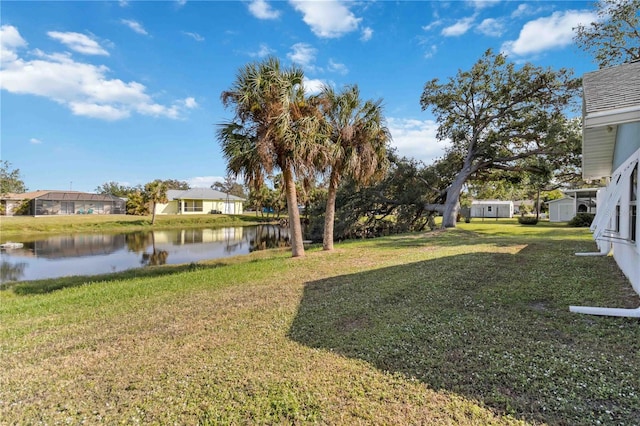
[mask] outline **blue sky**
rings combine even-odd
[[[445,144],[435,139],[436,125],[430,112],[421,110],[419,100],[424,84],[435,77],[444,81],[471,67],[488,48],[507,53],[512,61],[554,68],[573,68],[577,76],[597,68],[589,55],[574,46],[572,28],[596,19],[590,2],[558,1],[301,1],[141,1],[41,2],[1,1],[0,130],[2,158],[18,168],[29,190],[50,189],[90,191],[108,180],[128,185],[143,184],[157,178],[185,180],[193,187],[207,187],[224,176],[226,165],[215,136],[216,126],[233,115],[221,105],[220,93],[230,87],[240,66],[272,54],[288,65],[295,62],[305,70],[305,88],[312,93],[323,83],[340,88],[346,84],[358,84],[364,99],[382,99],[387,123],[399,153],[428,163],[441,154]]]

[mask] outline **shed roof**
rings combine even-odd
[[[562,198],[556,199],[547,201],[546,204],[553,204],[562,203],[570,203],[572,204],[576,202],[576,199],[571,197],[564,197]]]
[[[588,179],[595,179],[610,176],[612,172],[613,155],[618,125],[626,123],[640,121],[640,60],[588,73],[583,76],[583,117],[584,121],[583,130],[583,178]]]
[[[471,205],[486,205],[490,204],[495,205],[512,205],[514,201],[494,200],[473,200]]]

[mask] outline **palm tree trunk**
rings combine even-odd
[[[283,167],[283,177],[285,188],[285,193],[287,202],[292,252],[292,257],[301,257],[305,255],[302,235],[302,231],[299,212],[297,204],[297,195],[292,171],[287,167]]]
[[[156,215],[156,204],[154,201],[152,204],[152,225],[156,224],[155,223]]]
[[[323,250],[333,250],[334,246],[333,245],[334,223],[335,217],[335,206],[337,191],[337,180],[334,175],[336,172],[332,169],[328,191],[326,204],[323,237]]]

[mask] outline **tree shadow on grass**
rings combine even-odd
[[[500,253],[479,253],[459,255],[310,282],[306,285],[299,309],[290,329],[290,338],[309,347],[326,349],[345,356],[365,360],[381,370],[400,373],[419,380],[435,390],[445,390],[466,396],[498,412],[529,421],[556,424],[636,424],[640,416],[640,343],[637,320],[583,316],[568,312],[568,305],[601,303],[622,307],[638,307],[638,298],[620,290],[629,286],[611,258],[586,258],[549,251],[549,246],[532,244],[515,255]]]

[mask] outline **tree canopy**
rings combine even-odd
[[[237,182],[235,178],[231,175],[227,175],[223,182],[216,181],[211,185],[211,189],[214,189],[227,194],[236,196],[241,198],[245,198],[246,196],[243,185]]]
[[[579,47],[588,52],[592,52],[599,67],[603,68],[614,65],[640,59],[640,0],[601,0],[595,3],[597,20],[587,25],[579,25],[576,29],[575,40]]]
[[[21,177],[19,169],[13,169],[11,163],[5,160],[0,160],[0,196],[9,193],[23,193],[27,191],[25,184]]]
[[[525,64],[518,68],[503,55],[488,50],[473,66],[469,71],[459,71],[455,77],[444,83],[434,79],[426,83],[420,101],[423,110],[430,109],[438,122],[437,138],[449,144],[446,154],[439,162],[456,171],[455,179],[440,193],[445,199],[444,204],[431,203],[427,208],[443,212],[443,227],[454,227],[460,206],[459,201],[463,185],[473,176],[488,170],[521,171],[526,167],[522,160],[532,156],[543,155],[551,157],[566,155],[570,142],[566,136],[566,128],[569,124],[564,114],[572,104],[579,90],[579,80],[573,78],[571,70],[561,69],[556,71]]]
[[[118,197],[126,197],[136,189],[119,183],[114,181],[110,181],[96,187],[95,192],[98,194],[108,195],[112,195]]]

